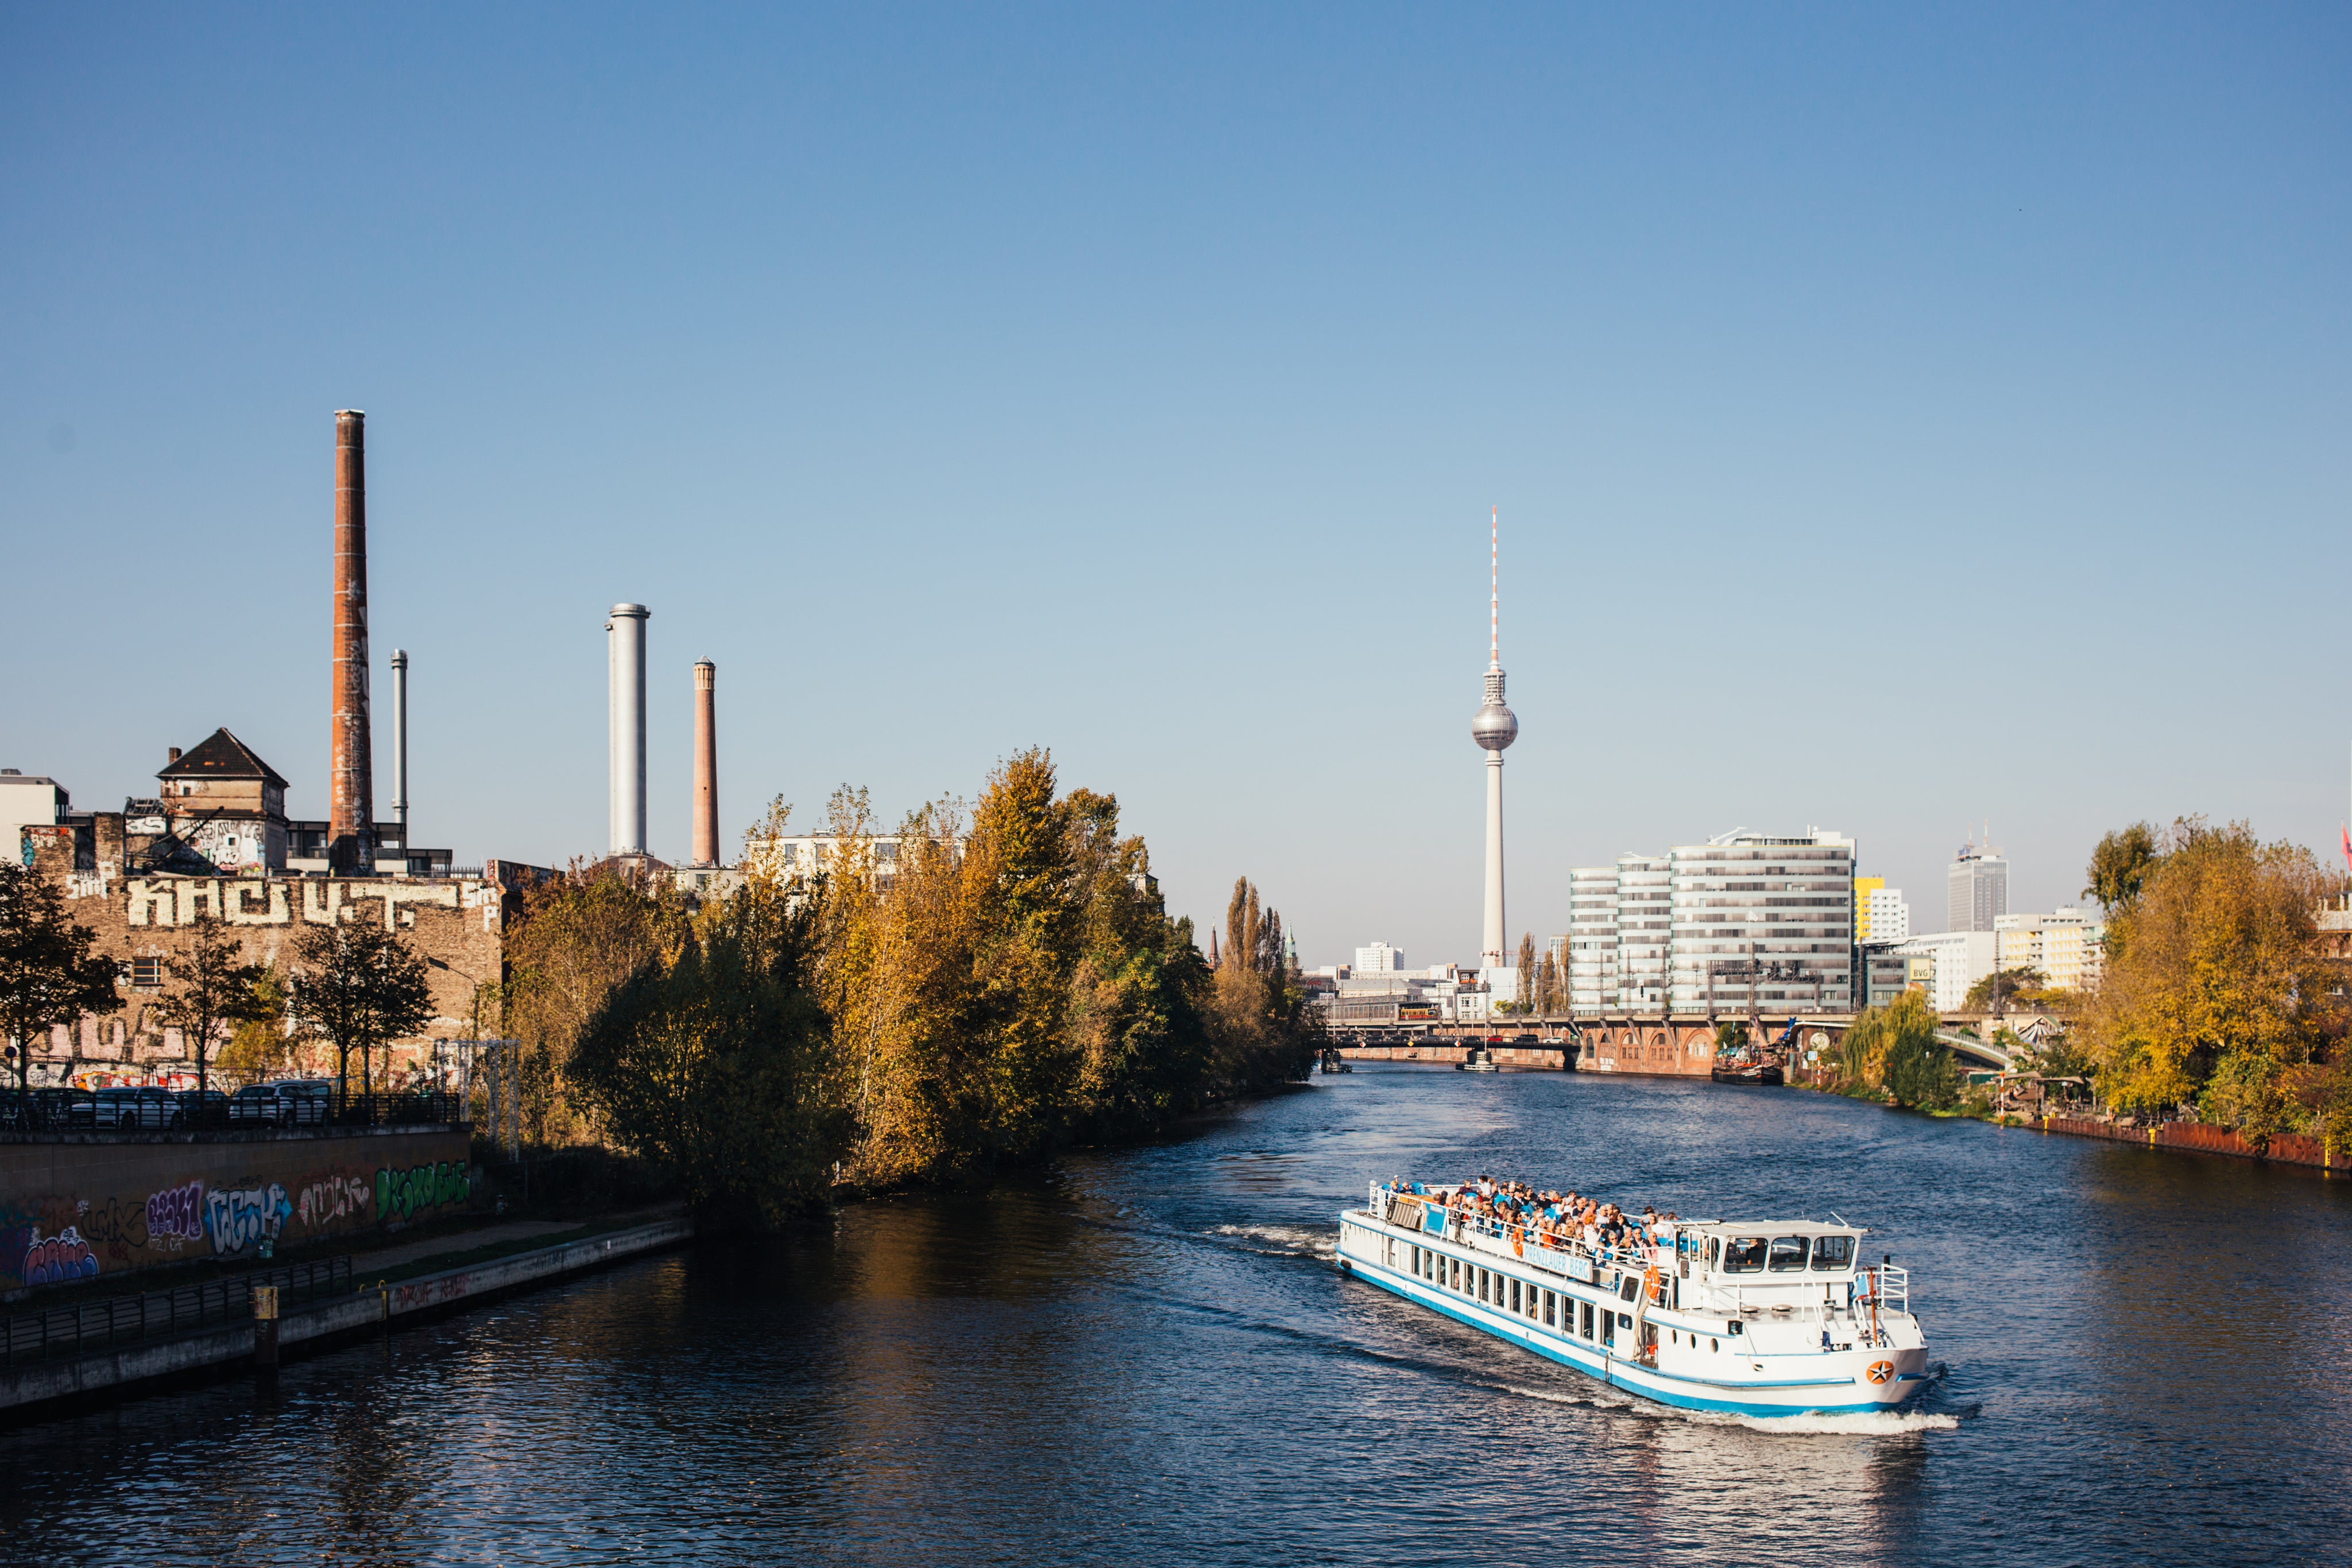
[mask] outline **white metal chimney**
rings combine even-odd
[[[644,855],[646,852],[646,622],[651,612],[640,603],[620,603],[613,606],[606,626],[608,640],[610,767],[610,853],[616,855]]]
[[[394,796],[391,805],[395,819],[405,830],[409,820],[406,736],[408,655],[404,650],[394,649],[390,661],[393,676],[393,754]],[[404,852],[407,837],[404,831],[403,840]]]

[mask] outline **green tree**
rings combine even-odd
[[[2095,847],[2087,868],[2084,895],[2096,900],[2110,919],[2127,914],[2135,906],[2150,871],[2158,858],[2157,831],[2144,821],[2105,834]]]
[[[362,1060],[363,1092],[373,1092],[372,1051],[421,1030],[431,1016],[425,962],[397,935],[365,923],[308,926],[294,945],[298,967],[289,1009],[298,1027],[331,1043],[337,1057],[337,1094],[347,1098],[349,1058],[355,1050]]]
[[[704,905],[676,952],[652,955],[608,995],[581,1034],[572,1062],[573,1082],[614,1142],[670,1173],[705,1215],[770,1225],[824,1200],[828,1166],[849,1130],[843,1109],[826,1086],[827,1019],[811,976],[814,913],[764,880],[757,879],[728,897]]]
[[[1971,987],[1962,1005],[1961,1011],[1974,1013],[1999,1013],[2004,1011],[2009,1001],[2013,998],[2039,994],[2047,979],[2040,971],[2028,966],[1997,970],[1982,977]]]
[[[73,1026],[85,1015],[104,1015],[120,1009],[117,963],[92,951],[96,934],[68,916],[63,894],[51,880],[27,868],[0,862],[0,1024],[13,1053],[17,1091],[23,1094],[34,1044],[59,1025]]]
[[[1840,1043],[1832,1063],[1839,1088],[1849,1092],[1885,1093],[1897,1103],[1942,1109],[1958,1103],[1958,1071],[1948,1052],[1935,1042],[1939,1020],[1922,992],[1907,989],[1884,1007],[1868,1008],[1853,1020]]]
[[[209,1088],[209,1065],[215,1035],[224,1025],[232,1027],[267,1018],[270,1005],[257,990],[267,974],[262,965],[242,962],[243,942],[234,927],[215,915],[200,912],[193,921],[185,951],[163,962],[173,984],[155,1008],[160,1020],[179,1029],[195,1061],[199,1092]]]
[[[1519,1015],[1525,1016],[1534,1009],[1536,983],[1538,979],[1536,951],[1531,931],[1524,934],[1517,955],[1515,999]]]

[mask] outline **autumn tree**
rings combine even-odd
[[[267,972],[262,965],[243,962],[243,942],[233,925],[209,912],[194,915],[184,952],[163,961],[171,985],[155,1008],[161,1020],[181,1030],[184,1041],[194,1058],[199,1094],[209,1088],[209,1065],[217,1030],[262,1019],[271,1011],[269,1001],[257,990]]]
[[[348,1059],[355,1050],[362,1058],[363,1092],[373,1092],[372,1051],[420,1030],[431,1016],[425,963],[400,936],[370,924],[338,924],[306,927],[295,945],[297,969],[289,1011],[299,1028],[331,1043],[337,1056],[338,1100],[348,1097]]]
[[[572,1091],[569,1064],[582,1032],[613,990],[652,958],[675,955],[685,939],[688,915],[675,880],[637,875],[620,866],[575,864],[566,873],[526,892],[506,942],[506,977],[478,977],[475,994],[478,1038],[483,1013],[520,1044],[524,1109],[537,1141],[563,1143],[593,1136],[594,1129]]]
[[[1518,1014],[1525,1016],[1534,1009],[1536,982],[1538,977],[1536,950],[1531,932],[1524,933],[1517,956],[1515,1000]]]
[[[2294,1119],[2299,1107],[2290,1086],[2298,1071],[2319,1061],[2344,1035],[2343,1002],[2315,941],[2318,908],[2330,884],[2307,850],[2284,842],[2263,844],[2244,822],[2214,829],[2197,818],[2177,821],[2112,927],[2119,940],[2079,1030],[2084,1048],[2098,1063],[2102,1092],[2117,1108],[2149,1112],[2194,1103],[2201,1116],[2265,1136]]]
[[[831,1159],[842,1135],[839,1109],[826,1084],[827,1019],[811,979],[813,914],[761,878],[697,912],[677,946],[647,954],[627,977],[605,996],[582,1030],[571,1063],[573,1083],[597,1123],[622,1148],[647,1158],[675,1178],[705,1213],[770,1225],[824,1200]]]
[[[28,868],[0,862],[0,1025],[12,1051],[18,1093],[24,1094],[34,1042],[47,1037],[56,1027],[76,1025],[84,1015],[104,1015],[120,1009],[117,963],[94,952],[95,933],[68,917],[62,892],[50,879]]]
[[[2012,997],[2037,995],[2046,983],[2046,977],[2030,966],[2005,969],[1998,969],[1978,980],[1968,992],[1960,1009],[1965,1012],[1999,1014],[2006,1010],[2006,1005]]]

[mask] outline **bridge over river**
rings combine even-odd
[[[1471,1022],[1344,1020],[1330,1025],[1343,1060],[1459,1063],[1475,1045],[1486,1043],[1499,1066],[1703,1078],[1713,1069],[1717,1024],[1741,1021],[1697,1014],[1619,1015],[1548,1015]],[[1992,1040],[2004,1029],[2030,1041],[2063,1026],[2059,1019],[2042,1014],[1955,1014],[1941,1015],[1936,1039],[1971,1069],[2006,1071],[2012,1065],[2011,1051]],[[1857,1014],[1795,1014],[1797,1068],[1806,1052],[1834,1051]],[[1778,1040],[1792,1019],[1767,1015],[1753,1036],[1760,1045]]]

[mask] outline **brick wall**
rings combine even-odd
[[[426,970],[434,1017],[421,1034],[394,1045],[394,1075],[415,1070],[428,1055],[430,1039],[468,1036],[475,980],[496,984],[501,977],[505,933],[517,894],[495,880],[478,878],[438,880],[236,876],[124,875],[109,871],[61,875],[70,917],[96,933],[96,949],[131,969],[135,960],[184,955],[191,925],[200,912],[225,919],[241,938],[243,961],[289,968],[294,941],[304,925],[368,923],[395,931],[423,956],[441,963]],[[160,1070],[194,1067],[187,1043],[153,1016],[162,990],[135,987],[125,979],[121,1012],[58,1029],[31,1060],[54,1073],[79,1064],[143,1078]],[[307,1049],[305,1063],[310,1071],[331,1071],[332,1052],[320,1045]]]

